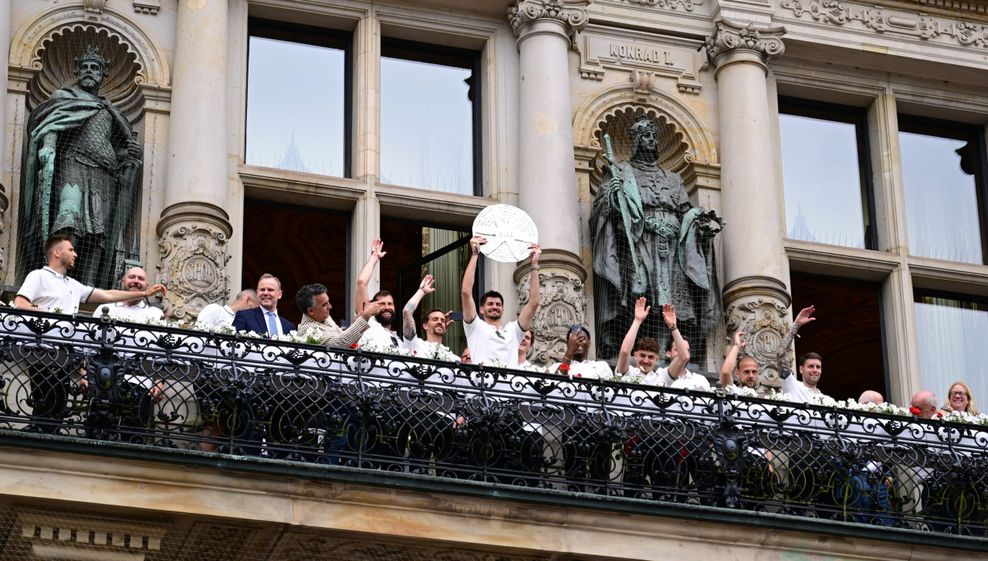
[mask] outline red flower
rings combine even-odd
[[[922,412],[919,408],[915,406],[910,406],[909,411],[912,415],[916,416],[920,416]]]
[[[583,378],[582,377],[580,373],[578,373],[574,375],[576,376],[575,377],[579,378]]]
[[[355,343],[350,346],[351,349],[358,349],[358,343]]]

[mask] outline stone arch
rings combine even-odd
[[[40,12],[25,22],[13,37],[9,63],[31,75],[27,104],[29,109],[71,80],[72,59],[79,54],[67,50],[69,43],[80,50],[88,44],[100,44],[105,51],[103,56],[111,61],[111,73],[100,92],[118,105],[132,122],[138,119],[145,103],[143,91],[149,88],[156,89],[169,86],[170,72],[163,49],[142,29],[122,14],[106,7],[95,20],[81,5],[57,6]],[[126,73],[113,72],[114,68],[126,68]]]
[[[608,132],[614,143],[615,154],[619,160],[629,156],[626,129],[638,115],[645,115],[653,119],[658,126],[662,143],[659,162],[662,167],[680,174],[689,186],[695,185],[697,178],[695,167],[699,165],[706,167],[716,165],[718,156],[714,139],[695,113],[673,97],[661,92],[651,91],[646,97],[634,90],[633,84],[627,83],[607,88],[577,108],[574,124],[574,136],[577,152],[591,157],[591,191],[595,191],[596,180],[603,165],[603,135]]]

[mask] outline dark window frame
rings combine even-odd
[[[472,196],[483,196],[483,100],[482,52],[474,50],[393,38],[383,37],[381,41],[381,58],[389,58],[434,64],[471,70],[471,75],[468,92],[468,99],[471,103],[471,123],[473,183]]]
[[[980,126],[906,114],[898,114],[898,131],[963,141],[970,143],[977,155],[971,160],[975,167],[973,175],[975,186],[981,247],[982,262],[975,265],[988,265],[988,185],[986,185],[986,170],[988,170],[988,158],[984,128]]]
[[[257,37],[342,50],[344,55],[343,98],[343,178],[352,178],[352,161],[353,84],[353,34],[338,30],[252,17],[248,20],[247,58],[249,70],[250,50],[250,37]],[[250,94],[249,89],[245,86],[245,102]],[[246,148],[247,134],[245,126],[244,142]],[[244,103],[245,113],[248,104]]]
[[[800,116],[855,125],[856,146],[858,157],[858,169],[860,180],[861,197],[864,225],[864,249],[879,250],[876,225],[875,200],[868,128],[867,109],[785,96],[780,96],[778,102],[779,114]]]

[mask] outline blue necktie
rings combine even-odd
[[[277,317],[275,313],[266,311],[265,314],[267,318],[267,324],[270,338],[278,335],[277,322]]]

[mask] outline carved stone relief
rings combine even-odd
[[[777,364],[777,351],[789,327],[787,319],[788,307],[776,299],[768,296],[751,296],[739,298],[726,306],[726,324],[728,337],[740,330],[744,330],[748,342],[740,356],[751,356],[757,360],[760,368],[759,385],[778,388],[781,384]]]
[[[538,275],[542,288],[540,294],[541,304],[533,322],[532,328],[535,336],[530,361],[537,364],[551,363],[560,360],[565,352],[567,335],[570,327],[575,324],[585,325],[586,298],[584,292],[584,277],[566,269],[542,265]],[[520,307],[528,302],[531,273],[525,269],[516,273],[516,282]],[[519,273],[523,274],[518,280]]]
[[[160,0],[134,0],[133,2],[134,12],[147,15],[157,15],[160,10]]]
[[[567,34],[572,38],[576,33],[585,27],[589,19],[587,11],[587,0],[519,0],[516,4],[509,7],[507,15],[509,23],[517,36],[524,26],[539,19],[554,19],[566,24]]]
[[[161,282],[169,288],[167,298],[169,315],[177,320],[191,319],[207,304],[225,302],[228,294],[228,281],[225,267],[229,259],[227,252],[228,234],[215,226],[202,222],[173,224],[160,233],[159,247],[161,256]]]
[[[722,19],[716,23],[716,29],[713,35],[707,38],[704,44],[708,59],[716,65],[718,58],[731,52],[741,50],[755,52],[765,59],[782,54],[785,49],[782,36],[785,32],[785,28],[777,26],[771,27],[757,27],[751,23],[745,24]]]
[[[16,526],[20,528],[19,536],[12,539],[28,542],[6,544],[6,552],[31,550],[32,558],[45,559],[95,559],[101,557],[144,559],[146,555],[159,551],[168,527],[105,517],[93,517],[82,515],[60,515],[47,512],[22,510],[16,514]]]
[[[882,34],[887,33],[908,36],[923,40],[938,40],[943,43],[952,42],[967,47],[988,48],[988,26],[972,22],[955,19],[930,16],[916,12],[835,0],[782,0],[779,5],[782,9],[787,10],[800,20],[813,21],[836,26],[848,26],[866,29]]]
[[[697,45],[679,46],[631,37],[621,37],[592,33],[582,33],[578,40],[580,47],[580,72],[583,79],[602,80],[607,69],[630,70],[647,72],[655,76],[672,78],[676,80],[678,90],[682,93],[699,94],[701,85],[698,79],[698,74],[703,65],[703,61],[697,50]]]

